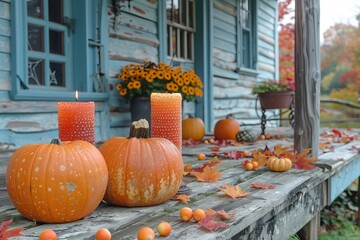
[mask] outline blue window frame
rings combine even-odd
[[[107,0],[26,0],[13,0],[11,6],[12,48],[12,86],[11,97],[16,100],[66,100],[75,99],[74,91],[78,89],[80,100],[102,100],[109,97],[105,87],[105,79],[106,51],[103,42],[107,42]]]
[[[257,23],[256,24],[257,14],[257,0],[239,0],[238,3],[238,20],[238,66],[240,70],[256,70],[257,56],[257,31],[256,27]]]

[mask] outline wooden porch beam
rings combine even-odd
[[[312,148],[312,157],[318,157],[319,136],[320,126],[320,82],[321,78],[320,61],[320,33],[319,29],[320,13],[320,0],[297,0],[295,7],[295,76],[296,80],[295,99],[295,117],[294,140],[294,144],[296,152],[301,152],[303,149]]]

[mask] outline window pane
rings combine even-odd
[[[52,30],[50,30],[49,33],[50,52],[51,53],[55,54],[64,55],[64,32]]]
[[[41,0],[27,0],[27,15],[31,17],[38,18],[43,18],[43,1]]]
[[[180,39],[179,37],[180,45],[180,56],[176,56],[182,58],[186,58],[185,53],[186,49],[184,48],[186,47],[185,42],[185,32],[184,30],[180,30]]]
[[[63,22],[63,1],[61,0],[49,0],[48,9],[49,17],[49,21],[50,21],[62,24]]]
[[[193,53],[192,45],[193,41],[193,34],[189,32],[187,35],[187,58],[193,60],[193,55],[192,57]]]
[[[195,8],[194,7],[194,3],[193,1],[189,1],[189,24],[188,24],[191,28],[195,27],[194,18],[194,12]]]
[[[179,0],[173,0],[173,17],[172,21],[178,23],[180,23],[179,14]]]
[[[250,68],[251,67],[250,60],[251,56],[250,55],[251,51],[250,46],[250,33],[247,31],[243,31],[242,42],[243,52],[242,56],[243,56],[242,62],[244,67]]]
[[[250,27],[250,23],[249,8],[249,4],[248,0],[242,0],[241,5],[241,23],[243,28],[248,28]]]
[[[177,30],[173,28],[172,33],[172,52],[170,56],[172,57],[173,56],[179,57],[177,55],[178,50],[177,52]]]
[[[28,27],[28,48],[29,50],[43,52],[44,50],[44,40],[43,42],[44,35],[44,31],[43,27],[38,26],[29,24]]]
[[[181,7],[180,8],[180,13],[179,13],[181,16],[181,24],[185,26],[187,26],[187,18],[188,10],[187,12],[186,2],[188,1],[184,0],[180,0]]]
[[[65,82],[64,78],[65,72],[65,65],[64,63],[54,62],[50,62],[50,85],[52,86],[56,86],[65,87]]]
[[[30,85],[45,85],[44,72],[44,60],[40,59],[29,58],[28,61],[28,81]]]
[[[167,0],[166,2],[167,18],[168,20],[172,21],[173,17],[172,14],[173,16],[172,12],[173,14],[172,4],[172,0]]]

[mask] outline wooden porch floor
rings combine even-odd
[[[189,204],[171,200],[159,205],[150,207],[126,208],[113,206],[103,203],[90,215],[79,221],[62,224],[37,224],[22,217],[13,206],[8,198],[5,186],[5,171],[7,162],[13,151],[0,150],[0,222],[13,217],[13,223],[10,227],[24,227],[23,236],[17,239],[36,239],[41,231],[48,228],[55,230],[59,239],[93,239],[97,230],[102,227],[109,229],[114,239],[136,239],[136,231],[143,226],[149,226],[156,232],[157,225],[162,221],[167,221],[172,225],[173,231],[167,239],[202,239],[287,239],[298,231],[315,216],[325,206],[329,204],[354,180],[360,176],[360,129],[351,130],[355,137],[353,141],[346,143],[329,141],[329,136],[320,138],[322,143],[329,142],[333,149],[326,153],[321,150],[317,163],[319,167],[313,170],[302,170],[292,169],[288,172],[280,173],[271,172],[266,168],[262,168],[256,171],[245,171],[241,164],[246,158],[235,160],[220,158],[220,172],[224,175],[215,183],[209,183],[197,182],[194,177],[184,177],[184,181],[191,191]],[[192,208],[213,209],[217,211],[224,210],[230,213],[236,213],[230,220],[222,221],[228,224],[228,227],[211,232],[204,229],[194,222],[181,222],[179,216],[179,210],[185,206]],[[280,134],[284,138],[261,140],[252,145],[227,146],[220,148],[220,152],[227,152],[231,150],[244,151],[249,151],[267,146],[272,150],[275,145],[289,146],[293,144],[291,129],[282,129],[278,128],[267,130],[272,135]],[[194,167],[201,166],[205,161],[197,161],[196,153],[203,152],[210,156],[213,151],[209,149],[209,145],[202,144],[190,147],[183,146],[183,156],[185,164],[190,162]],[[225,197],[216,187],[223,184],[237,185],[250,194],[243,198],[235,199]],[[276,185],[276,189],[254,189],[249,186],[254,183],[263,183]],[[323,133],[330,130],[322,130]]]

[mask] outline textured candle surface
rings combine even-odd
[[[95,113],[94,108],[94,102],[58,102],[58,117],[59,137],[61,141],[67,141],[82,140],[87,141],[94,144],[94,140],[95,130],[94,117]]]
[[[182,123],[181,125],[182,117],[182,97],[180,93],[151,93],[151,137],[158,138],[165,138],[173,142],[176,147],[181,151],[182,143]]]

